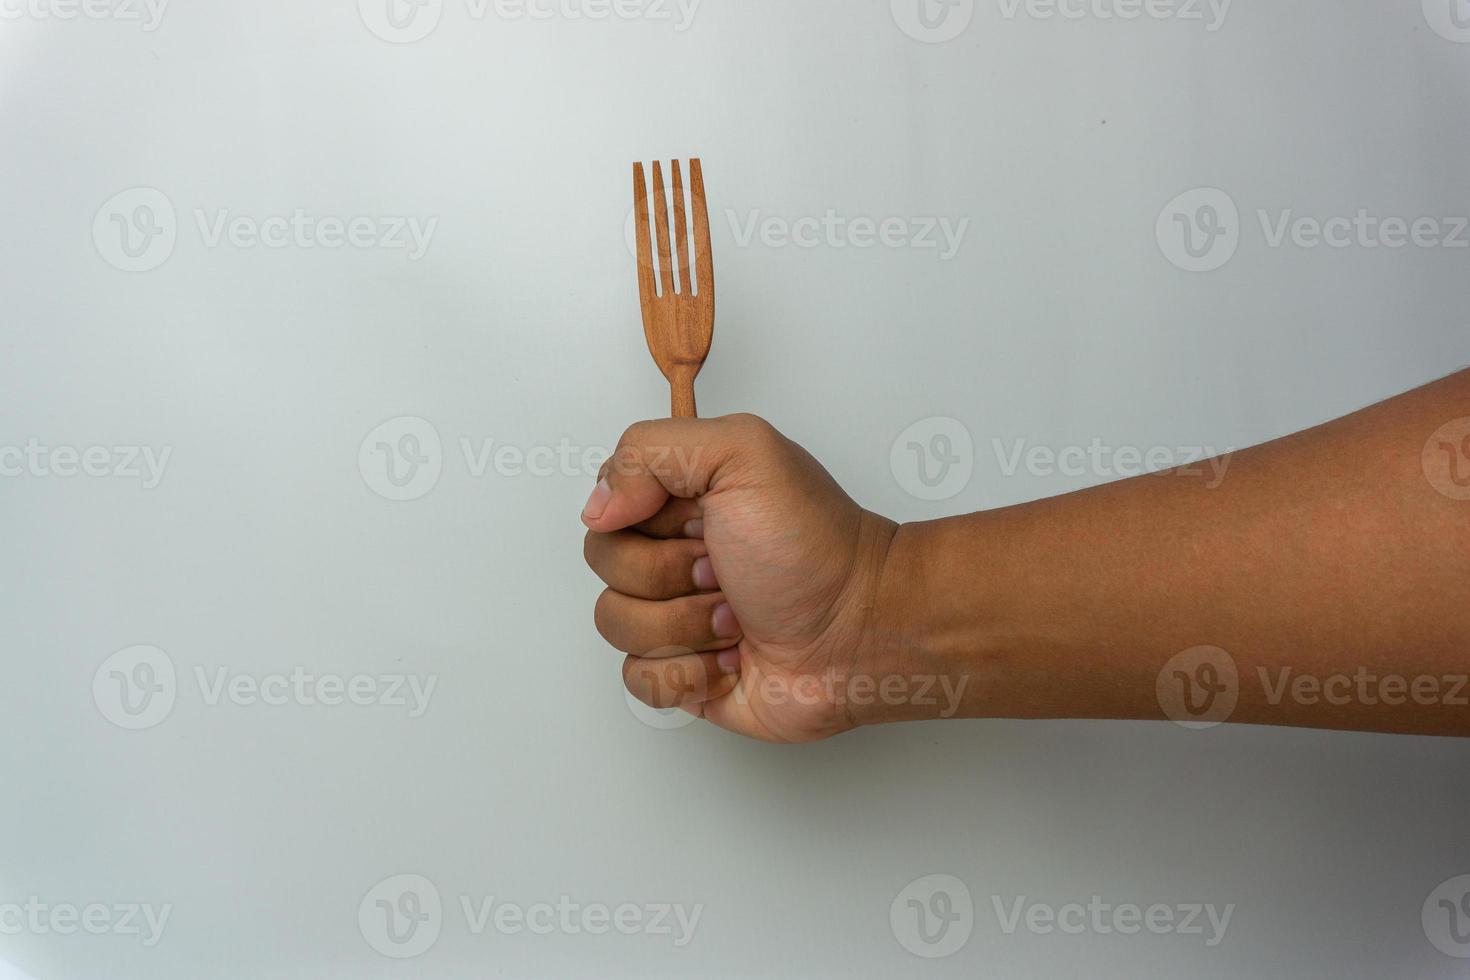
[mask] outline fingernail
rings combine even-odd
[[[583,516],[591,520],[599,519],[605,511],[612,494],[608,481],[605,477],[596,486],[584,507]]]
[[[706,556],[699,558],[694,562],[692,576],[695,587],[701,590],[714,590],[718,588],[718,583],[715,576],[710,558]]]
[[[740,672],[741,662],[741,656],[738,648],[721,652],[717,657],[717,665],[720,671],[725,674],[734,674]]]
[[[688,538],[702,539],[704,536],[704,523],[702,519],[692,519],[684,525],[684,536]]]
[[[734,613],[729,603],[723,603],[715,609],[712,619],[713,630],[716,638],[733,638],[739,635],[740,629]]]

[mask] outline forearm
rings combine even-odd
[[[1470,657],[1470,503],[1441,494],[1426,475],[1423,454],[1429,436],[1452,419],[1470,416],[1470,371],[1326,425],[1232,456],[1221,482],[1175,470],[1013,508],[900,528],[889,549],[877,608],[875,657],[885,671],[965,680],[957,714],[974,717],[1160,718],[1179,713],[1161,702],[1159,678],[1176,654],[1205,645],[1226,651],[1238,674],[1232,722],[1470,735]],[[907,704],[874,708],[871,718],[932,716],[936,709]],[[1188,676],[1203,659],[1220,660],[1210,652],[1182,666]]]

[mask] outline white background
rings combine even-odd
[[[698,389],[705,414],[756,411],[811,449],[864,506],[905,521],[1036,499],[1108,478],[1002,472],[992,443],[1237,448],[1302,428],[1433,379],[1470,362],[1465,249],[1269,246],[1257,215],[1448,217],[1470,213],[1470,31],[1454,30],[1449,0],[1240,1],[1223,20],[1063,18],[987,0],[951,11],[947,44],[910,36],[914,6],[880,0],[703,0],[691,20],[506,17],[452,0],[420,10],[416,43],[385,41],[384,1],[174,0],[152,31],[122,17],[59,19],[55,0],[12,1],[0,23],[0,445],[168,447],[172,455],[156,488],[124,475],[60,477],[32,465],[0,480],[0,610],[7,670],[0,688],[0,903],[171,905],[162,939],[8,929],[0,955],[37,980],[230,977],[1462,977],[1470,967],[1432,945],[1420,909],[1440,883],[1470,870],[1470,750],[1459,741],[1151,724],[968,722],[868,730],[807,748],[761,746],[698,724],[663,732],[631,711],[590,616],[599,585],[581,562],[583,473],[471,472],[461,446],[611,446],[626,423],[666,412],[667,391],[644,349],[626,228],[632,160],[703,156],[714,226],[719,309],[715,347]],[[526,906],[567,896],[577,904],[703,904],[691,944],[660,935],[472,934],[459,910],[460,895]],[[992,900],[1062,903],[1235,905],[1226,936],[1005,933]],[[212,246],[199,222],[293,214],[438,219],[428,249]],[[209,703],[196,673],[259,678],[300,668],[315,675],[435,677],[427,712],[386,705]],[[843,218],[968,220],[960,251],[738,243],[752,216],[792,222],[831,211]],[[918,959],[890,923],[890,906],[911,881],[936,873],[964,882],[976,910],[968,941],[946,959]],[[443,898],[439,937],[419,958],[397,961],[375,951],[357,909],[381,880],[422,874]],[[956,420],[973,439],[974,477],[950,500],[919,501],[889,461],[898,434],[932,416]],[[1220,188],[1238,208],[1236,252],[1215,272],[1185,272],[1155,226],[1176,194]],[[408,415],[441,437],[438,483],[412,501],[387,501],[361,444],[383,422]],[[163,650],[177,674],[170,710],[152,727],[128,731],[109,720],[107,659],[139,644]],[[139,186],[162,193],[173,210],[146,271],[124,272],[114,214],[133,219]]]

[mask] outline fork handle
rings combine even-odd
[[[697,412],[694,385],[694,381],[697,371],[693,369],[676,370],[670,381],[672,408],[672,418],[697,418]]]

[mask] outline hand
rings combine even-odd
[[[741,415],[712,420],[666,420],[640,423],[627,430],[584,510],[586,561],[608,587],[596,604],[595,621],[601,635],[627,656],[622,674],[630,692],[652,707],[679,707],[737,733],[773,742],[804,742],[834,735],[857,725],[841,690],[845,678],[861,673],[871,653],[871,619],[894,523],[859,508],[809,454],[757,417]]]

